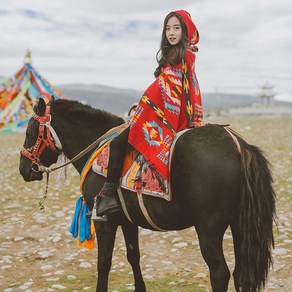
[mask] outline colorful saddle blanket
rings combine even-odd
[[[162,198],[168,201],[171,201],[172,197],[170,185],[170,181],[163,178],[145,159],[142,154],[135,150],[131,150],[125,158],[120,184],[121,188],[129,191],[143,193],[141,194]],[[106,177],[107,173],[108,161],[109,163],[110,142],[116,137],[117,133],[101,143],[102,144],[91,157],[88,162],[86,167],[88,172],[89,167],[91,167],[93,171],[102,176]],[[170,159],[172,156],[174,146],[178,138],[189,129],[178,132],[170,150]],[[171,164],[171,158],[170,160],[170,166]]]
[[[123,169],[120,184],[120,188],[128,190],[134,192],[140,192],[145,195],[149,195],[165,199],[169,201],[171,200],[171,196],[169,190],[168,181],[165,179],[149,165],[145,159],[141,154],[134,150],[126,156]],[[107,145],[101,152],[93,161],[92,170],[98,174],[103,176],[107,176],[107,170],[109,158],[110,145]]]

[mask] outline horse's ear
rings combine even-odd
[[[46,108],[46,104],[43,98],[39,98],[38,105],[37,103],[36,109],[35,111],[37,115],[41,117],[42,116],[44,116]]]
[[[50,101],[54,101],[55,100],[55,96],[53,95],[51,95],[51,97]]]

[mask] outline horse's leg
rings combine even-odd
[[[94,223],[97,241],[98,254],[97,259],[97,283],[96,292],[108,292],[108,279],[111,266],[112,262],[112,257],[117,229],[117,225],[114,225],[107,222],[102,222],[94,221]],[[90,210],[93,210],[94,198],[97,195],[101,188],[104,180],[98,175],[92,171],[90,171],[87,176],[83,184],[83,195],[85,199],[86,203]]]
[[[108,292],[108,278],[112,262],[112,257],[117,228],[117,225],[113,226],[106,222],[95,222],[95,226],[97,239],[98,251],[98,261],[97,266],[98,274],[96,292]]]
[[[121,225],[125,240],[126,244],[127,252],[127,258],[129,262],[131,265],[133,271],[135,283],[135,291],[138,292],[145,292],[146,290],[145,284],[142,275],[140,265],[140,255],[138,237],[138,226],[135,225],[128,221],[124,221]]]
[[[225,231],[227,228],[227,226],[223,226],[217,223],[212,225],[208,224],[204,223],[206,224],[202,224],[200,228],[196,227],[199,239],[200,247],[202,255],[208,266],[210,273],[210,277],[212,289],[213,292],[226,292],[228,288],[228,285],[230,277],[230,272],[226,263],[224,256],[222,244]]]

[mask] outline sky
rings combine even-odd
[[[12,76],[23,64],[25,52],[30,49],[34,68],[53,85],[76,83],[105,85],[123,88],[145,90],[154,80],[153,73],[157,65],[156,54],[159,48],[164,17],[171,11],[179,9],[187,10],[191,14],[200,34],[199,50],[196,62],[196,72],[202,92],[217,93],[223,92],[230,93],[259,94],[263,85],[267,82],[273,86],[278,99],[292,99],[292,1],[284,0],[187,0],[149,0],[145,1],[131,0],[110,0],[106,1],[90,0],[0,0],[0,28],[1,34],[0,57],[0,76]]]

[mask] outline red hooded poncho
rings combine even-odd
[[[129,136],[129,143],[141,153],[156,170],[160,174],[166,179],[169,179],[169,170],[168,166],[169,160],[169,152],[176,133],[186,128],[202,126],[202,107],[200,91],[194,68],[195,56],[191,50],[187,50],[184,60],[179,65],[172,65],[168,64],[163,68],[161,73],[151,85],[147,89],[143,95],[135,111],[131,124]],[[188,32],[188,37],[190,41],[190,45],[195,45],[199,39],[199,35],[196,27],[191,19],[190,15],[186,11],[180,10],[175,12],[181,15],[186,25]]]

